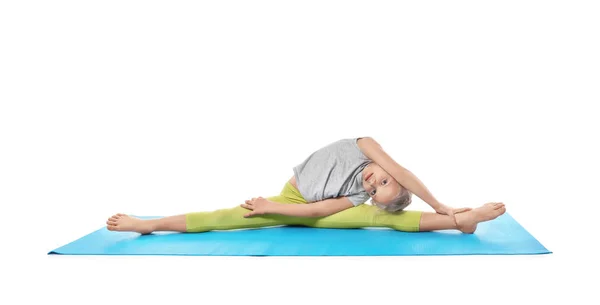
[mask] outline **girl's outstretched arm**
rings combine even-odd
[[[377,164],[398,181],[402,186],[410,191],[428,204],[438,213],[453,216],[454,213],[465,209],[457,209],[456,211],[449,207],[439,202],[418,177],[395,161],[389,154],[384,151],[380,144],[370,137],[364,137],[359,139],[357,143],[362,152],[370,159]]]
[[[270,214],[275,214],[300,217],[322,217],[332,215],[352,207],[354,206],[350,200],[346,197],[332,198],[305,204],[291,204],[274,202],[262,197],[260,197],[249,200],[239,206],[251,210],[243,217],[249,217],[257,215]]]

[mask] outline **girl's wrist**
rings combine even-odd
[[[443,206],[444,205],[436,200],[435,200],[433,201],[429,204],[434,210],[437,210]]]
[[[268,200],[269,204],[267,208],[268,213],[271,214],[281,214],[280,208],[282,204]]]

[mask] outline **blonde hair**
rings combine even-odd
[[[389,212],[397,212],[402,210],[408,206],[412,201],[412,193],[408,190],[403,187],[401,187],[399,194],[392,199],[388,204],[382,204],[371,199],[371,203],[380,209]]]

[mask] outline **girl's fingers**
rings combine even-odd
[[[458,208],[460,209],[456,209],[455,208],[454,213],[460,213],[464,212],[469,211],[472,209],[470,208]]]

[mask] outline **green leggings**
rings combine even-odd
[[[214,230],[224,230],[285,225],[296,225],[325,228],[351,228],[374,227],[386,227],[401,231],[414,232],[419,231],[419,224],[422,212],[409,210],[393,213],[385,212],[374,206],[366,204],[362,204],[328,216],[322,217],[299,217],[280,215],[266,215],[247,217],[243,217],[249,210],[239,206],[211,211],[189,213],[185,215],[187,232],[204,232]],[[287,182],[280,194],[265,199],[284,204],[306,204],[308,203],[291,183]]]

